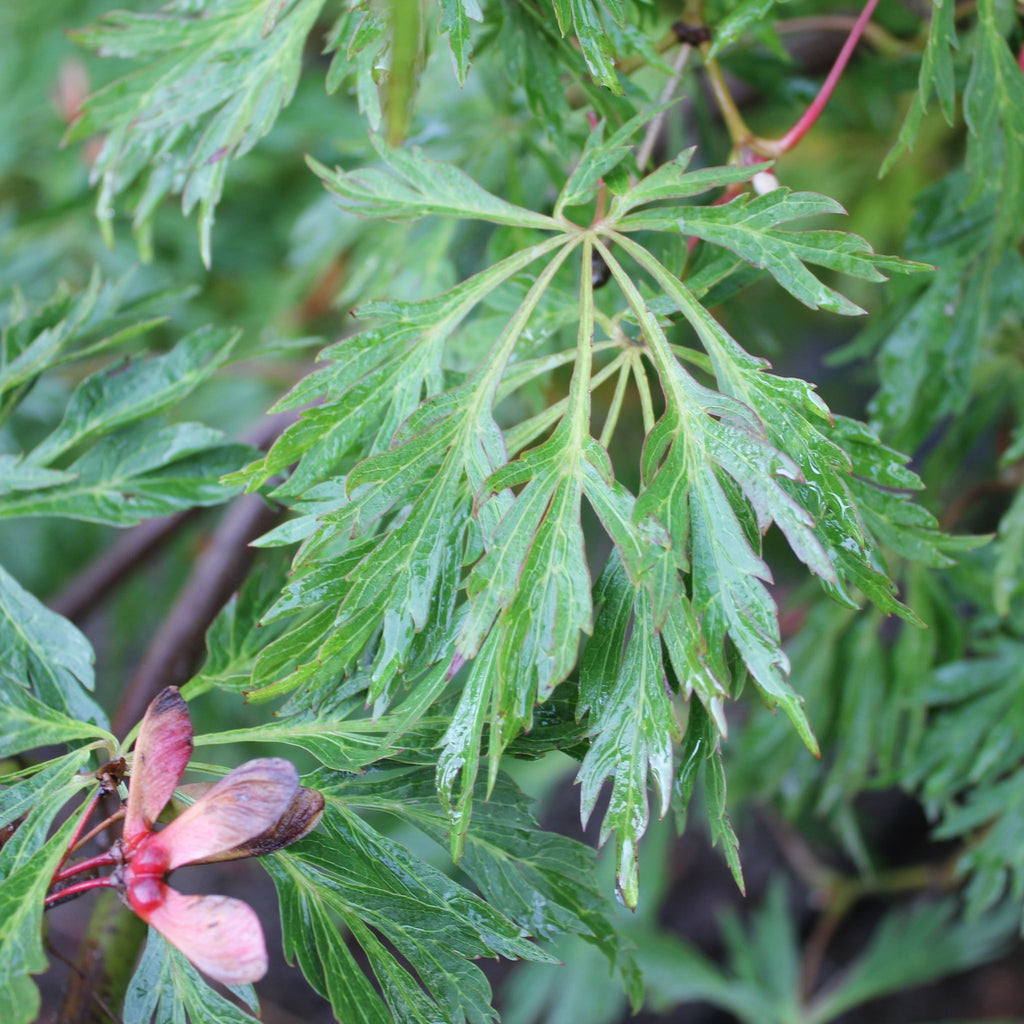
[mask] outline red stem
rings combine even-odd
[[[78,842],[87,821],[94,811],[104,791],[100,788],[91,799],[84,813],[76,826],[67,848],[56,868],[50,884],[52,885],[62,877],[60,871]]]
[[[112,849],[77,863],[56,873],[50,883],[52,885],[87,870],[94,868],[117,863],[120,858],[113,847]]]
[[[817,95],[804,114],[789,132],[776,142],[776,152],[783,153],[794,147],[814,124],[829,100],[877,4],[878,0],[867,0],[834,64]]]
[[[116,886],[115,881],[109,877],[105,877],[79,882],[47,896],[44,902],[46,910],[65,900],[95,888]]]

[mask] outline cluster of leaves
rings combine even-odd
[[[159,253],[156,217],[168,194],[199,211],[200,255],[209,267],[228,166],[258,146],[308,80],[321,78],[340,108],[349,92],[371,136],[322,146],[308,164],[343,213],[333,221],[321,202],[299,224],[327,223],[293,247],[293,260],[353,268],[342,295],[360,294],[360,328],[322,351],[317,366],[273,406],[298,415],[265,455],[168,413],[227,363],[240,343],[236,329],[203,327],[145,358],[136,351],[146,334],[165,340],[160,292],[134,296],[127,281],[60,290],[45,304],[11,301],[0,346],[0,520],[51,517],[120,527],[257,490],[291,513],[259,546],[292,551],[287,576],[273,551],[208,632],[209,659],[184,690],[192,698],[218,688],[256,705],[287,699],[269,724],[221,727],[195,738],[197,746],[260,743],[303,750],[320,764],[304,781],[328,799],[321,830],[265,861],[280,898],[286,953],[342,1021],[485,1021],[495,1016],[479,956],[554,962],[549,943],[593,949],[637,1006],[640,976],[602,899],[591,849],[538,827],[505,770],[508,755],[573,757],[584,824],[608,790],[598,839],[616,839],[616,885],[629,908],[639,903],[639,847],[652,813],[684,815],[695,792],[739,886],[744,883],[726,796],[776,801],[791,822],[826,823],[866,876],[879,868],[853,802],[863,789],[897,784],[920,797],[944,838],[960,842],[971,919],[959,920],[950,901],[886,917],[861,957],[832,988],[802,995],[792,917],[776,889],[748,937],[735,922],[724,927],[733,967],[721,969],[672,937],[635,939],[655,1003],[703,998],[746,1020],[828,1021],[863,1001],[990,958],[1007,934],[1024,880],[1019,844],[1021,579],[1024,502],[955,526],[1000,533],[991,548],[948,535],[912,494],[923,486],[900,451],[935,445],[918,469],[940,497],[969,448],[992,443],[994,421],[1014,431],[995,471],[1016,486],[1023,379],[1011,340],[1020,333],[1024,176],[1024,80],[1009,48],[1012,10],[983,0],[967,32],[949,0],[934,5],[914,98],[892,160],[920,140],[931,94],[951,124],[963,79],[968,162],[920,195],[901,259],[877,254],[860,236],[804,222],[845,212],[833,198],[803,191],[743,192],[765,165],[714,162],[688,148],[651,171],[633,147],[656,118],[667,49],[680,43],[653,5],[634,0],[379,5],[362,0],[179,0],[152,14],[114,12],[74,34],[80,44],[139,66],[91,95],[68,132],[70,141],[102,136],[91,173],[103,235],[113,239],[116,202],[127,199],[144,253]],[[10,765],[1,791],[0,954],[0,1017],[20,1023],[36,1014],[43,897],[77,817],[53,824],[91,782],[90,768],[123,750],[96,700],[90,643],[0,567],[0,706],[9,725],[5,757],[66,743],[69,753]],[[814,311],[859,315],[837,274],[876,284],[895,274],[889,307],[833,361],[877,355],[880,385],[865,422],[832,413],[807,381],[775,374],[722,304],[760,278]],[[125,1020],[252,1020],[254,993],[220,996],[154,932],[125,995]],[[779,49],[769,3],[722,1],[704,12],[715,41],[702,56],[743,66],[753,41]],[[768,555],[786,571],[818,578],[801,592],[803,628],[784,650]],[[448,852],[444,872],[387,822]],[[745,688],[785,717],[732,710]],[[430,55],[440,33],[456,73]],[[32,404],[60,393],[58,416]]]

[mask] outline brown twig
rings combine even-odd
[[[189,521],[198,514],[196,509],[148,521],[128,530],[69,582],[48,604],[53,610],[77,623],[101,603],[105,597],[130,575],[137,570]]]
[[[137,571],[188,523],[199,515],[200,510],[195,509],[147,521],[126,531],[110,546],[68,583],[48,604],[54,611],[77,622],[94,609],[120,584]],[[241,441],[262,449],[266,449],[295,418],[295,413],[287,412],[263,417],[241,436]]]
[[[280,513],[258,495],[246,495],[232,505],[196,562],[192,572],[169,614],[162,624],[123,694],[113,719],[112,730],[122,736],[141,718],[153,697],[168,685],[178,685],[187,679],[203,650],[206,631],[220,610],[244,579],[254,554],[249,544],[275,525]]]

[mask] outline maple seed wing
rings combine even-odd
[[[266,973],[268,961],[263,931],[257,915],[247,903],[229,897],[205,895],[183,895],[166,886],[163,901],[149,912],[144,918],[200,970],[214,980],[227,985],[240,985],[258,981]]]
[[[192,754],[193,734],[187,705],[176,687],[166,687],[150,704],[144,717],[134,749],[124,830],[124,840],[130,849],[149,831],[163,808],[171,798]]]
[[[322,817],[324,808],[324,797],[319,791],[300,786],[292,802],[278,821],[268,829],[251,839],[231,849],[204,859],[204,863],[267,855],[297,841],[314,829]]]
[[[289,809],[299,788],[297,772],[291,762],[278,758],[264,758],[246,762],[220,780],[150,842],[168,853],[168,870],[190,863],[207,859],[242,845],[276,825]]]

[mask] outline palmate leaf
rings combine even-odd
[[[580,634],[591,630],[590,574],[586,561],[580,513],[584,452],[594,442],[589,438],[591,353],[594,332],[590,241],[582,244],[577,361],[565,415],[546,441],[485,478],[478,471],[503,451],[501,441],[477,447],[477,463],[466,472],[476,489],[476,505],[484,552],[467,579],[468,610],[457,637],[453,667],[480,654],[452,724],[444,738],[438,765],[438,789],[452,816],[452,851],[457,856],[469,820],[468,803],[474,784],[485,706],[490,708],[489,784],[493,784],[503,748],[520,732],[531,728],[533,705],[546,699],[574,667]],[[512,322],[535,303],[541,278],[528,294]],[[484,438],[495,425],[488,410],[481,433]],[[514,498],[510,489],[522,486]]]
[[[460,854],[470,823],[479,763],[485,751],[492,785],[502,752],[534,720],[534,707],[570,676],[592,623],[593,597],[580,516],[584,497],[614,544],[622,586],[616,622],[634,621],[630,641],[589,640],[578,687],[591,743],[583,771],[585,813],[610,778],[614,801],[603,831],[619,841],[620,887],[636,899],[635,849],[648,821],[647,779],[658,779],[662,810],[671,791],[678,730],[666,688],[699,699],[717,733],[725,733],[724,701],[734,668],[749,672],[766,703],[783,707],[811,751],[817,748],[799,697],[790,686],[760,535],[776,523],[799,558],[847,605],[856,586],[887,611],[902,611],[878,550],[881,543],[926,562],[946,560],[933,520],[887,488],[915,486],[916,478],[863,427],[832,418],[807,384],[772,377],[727,334],[676,275],[631,237],[634,231],[680,233],[680,221],[705,217],[708,238],[771,270],[806,300],[853,312],[806,268],[805,261],[876,280],[886,271],[921,269],[871,252],[862,240],[839,233],[779,231],[792,216],[837,209],[828,199],[779,194],[717,208],[682,206],[680,200],[750,176],[751,167],[687,171],[688,155],[631,186],[624,180],[604,219],[591,229],[523,209],[492,196],[456,168],[377,143],[385,173],[319,171],[345,208],[363,217],[406,219],[433,215],[481,220],[549,234],[433,301],[374,305],[385,323],[336,348],[337,361],[297,388],[288,403],[312,402],[325,389],[334,414],[309,412],[277,453],[250,468],[250,487],[296,458],[325,472],[343,473],[292,527],[279,529],[268,544],[302,538],[293,582],[268,618],[292,616],[294,624],[262,652],[254,667],[255,699],[293,692],[309,708],[344,674],[346,695],[362,693],[381,715],[406,683],[411,693],[393,711],[393,739],[423,725],[426,710],[442,699],[455,701],[437,757],[437,787],[450,820],[452,853]],[[643,357],[653,365],[665,396],[665,410],[645,440],[638,496],[617,481],[605,447],[591,436],[589,391],[614,372],[646,381]],[[502,430],[494,406],[537,375],[576,359],[567,397]],[[587,202],[602,176],[626,159],[627,125],[608,139],[597,129],[558,202]],[[708,750],[705,787],[717,836],[736,867],[720,763]],[[677,358],[664,331],[680,311],[707,353],[690,357],[718,388],[701,384]],[[616,306],[611,289],[595,304],[591,283],[593,252],[600,254],[625,302],[623,322],[639,326],[639,338],[628,337],[604,311]],[[544,319],[552,310],[572,312],[579,325],[574,353],[523,347],[549,344]],[[444,354],[458,329],[473,333],[476,368],[443,378]],[[411,384],[400,383],[405,422],[395,422],[377,383],[401,371],[409,359]],[[497,289],[527,267],[532,281]],[[345,402],[370,403],[364,423]],[[312,470],[294,492],[314,494]],[[484,298],[495,314],[468,317]],[[370,456],[351,464],[368,441]],[[730,252],[724,275],[739,262]]]
[[[736,644],[756,683],[772,704],[782,704],[811,750],[817,748],[798,698],[785,680],[789,664],[781,649],[775,605],[761,581],[771,574],[752,547],[742,520],[763,530],[775,520],[799,557],[823,578],[835,580],[835,572],[815,535],[810,515],[786,494],[774,477],[799,477],[799,470],[787,457],[767,443],[763,427],[748,407],[698,385],[669,353],[666,337],[618,261],[602,246],[602,253],[647,335],[662,355],[656,355],[667,402],[666,412],[648,438],[644,452],[645,487],[638,498],[636,515],[652,514],[667,527],[675,549],[692,552],[694,604],[717,676],[724,676],[721,648],[727,633]],[[716,463],[740,487],[754,514],[753,521],[740,499],[739,512],[715,472]],[[620,245],[643,262],[651,264],[651,257],[626,238],[619,236]],[[692,300],[687,300],[702,318],[708,315]]]
[[[324,349],[319,358],[328,364],[299,382],[271,411],[285,411],[317,403],[281,435],[266,456],[227,481],[246,483],[250,491],[298,460],[298,467],[276,493],[295,496],[342,468],[344,458],[357,450],[365,456],[387,448],[399,427],[410,417],[425,396],[443,391],[442,357],[446,340],[485,297],[560,244],[556,238],[516,252],[439,296],[423,302],[393,301],[366,303],[355,311],[358,316],[375,320],[379,324]]]
[[[252,1024],[257,1018],[212,989],[182,953],[169,944],[156,930],[150,928],[145,949],[126,990],[123,1015],[124,1024],[180,1024],[187,1018],[189,1024]],[[244,1000],[254,1014],[259,1011],[251,985],[229,989]]]
[[[482,956],[502,956],[552,962],[551,958],[523,936],[519,928],[492,907],[376,831],[342,806],[331,804],[321,828],[292,850],[278,853],[263,861],[279,890],[286,957],[297,962],[310,984],[330,1001],[338,1020],[385,1024],[395,1021],[427,1024],[440,1018],[453,1024],[494,1020],[487,980],[471,959]],[[379,994],[353,958],[337,921],[360,947],[381,990]]]
[[[489,418],[498,376],[492,366],[487,372],[426,401],[391,439],[391,446],[356,465],[345,482],[352,499],[335,513],[327,513],[319,544],[328,536],[347,548],[343,574],[336,570],[325,594],[335,603],[334,613],[325,606],[320,620],[307,620],[262,654],[252,681],[264,697],[291,689],[314,677],[323,678],[352,664],[380,629],[383,638],[375,654],[371,700],[384,699],[397,674],[403,673],[417,637],[430,622],[443,634],[454,610],[461,556],[474,491],[507,457],[498,427]],[[478,301],[505,280],[526,256],[526,264],[558,244],[534,246],[453,290],[449,297],[431,305],[442,321],[458,323]],[[544,269],[494,344],[499,351],[511,352],[536,303],[568,252],[565,246]],[[363,538],[373,536],[384,517],[390,517],[377,543],[368,545]],[[270,617],[291,612],[295,606],[287,600],[270,612]],[[296,562],[304,577],[304,555]],[[423,336],[406,332],[407,341]],[[410,306],[404,315],[418,313]]]
[[[932,515],[892,489],[915,490],[922,486],[916,475],[905,468],[908,458],[880,444],[877,435],[865,425],[843,417],[834,418],[806,382],[767,375],[767,363],[747,355],[674,276],[647,252],[626,238],[621,245],[647,269],[693,326],[711,359],[719,388],[757,414],[751,426],[793,461],[778,465],[779,487],[805,512],[803,516],[775,502],[768,508],[733,469],[728,469],[757,509],[762,529],[768,511],[783,530],[795,552],[843,603],[853,604],[845,585],[856,585],[883,610],[917,619],[894,597],[895,587],[886,575],[879,547],[885,545],[909,559],[937,566],[953,564],[946,551],[969,550],[977,540],[948,538],[940,531]]]
[[[134,207],[135,229],[144,231],[158,203],[169,193],[180,193],[186,213],[199,204],[200,248],[205,265],[210,264],[212,222],[230,160],[248,152],[272,127],[281,109],[290,102],[298,81],[303,49],[325,0],[291,0],[273,5],[253,4],[248,0],[214,0],[197,13],[190,4],[176,3],[153,15],[112,11],[98,23],[71,33],[75,41],[102,54],[143,62],[139,69],[91,95],[67,137],[74,142],[100,132],[106,137],[92,170],[93,181],[100,183],[97,212],[102,230],[110,236],[115,200],[150,167],[147,179]]]

